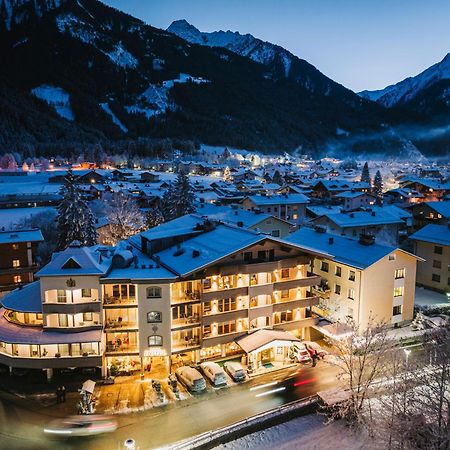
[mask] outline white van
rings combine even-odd
[[[245,380],[246,378],[245,370],[239,362],[231,361],[227,361],[224,365],[225,370],[235,382],[241,382]]]
[[[298,363],[303,363],[311,361],[311,357],[306,347],[303,343],[297,342],[291,346],[289,350],[289,356],[291,360],[293,360]]]
[[[224,371],[217,363],[211,362],[204,362],[199,365],[201,369],[205,375],[211,382],[215,387],[223,386],[227,384],[227,380],[226,375]]]
[[[205,380],[201,374],[194,368],[188,366],[184,366],[177,369],[175,373],[177,377],[180,381],[182,383],[187,387],[189,391],[194,392],[203,392],[206,388],[206,384]]]

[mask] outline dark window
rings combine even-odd
[[[275,251],[274,249],[270,249],[268,252],[268,260],[270,261],[274,261],[275,257]]]
[[[258,260],[265,260],[266,258],[266,251],[264,250],[260,251],[258,251]]]
[[[273,237],[280,237],[280,230],[272,230],[272,233],[271,233]]]
[[[147,288],[147,298],[161,298],[161,288],[157,286],[152,286]]]
[[[393,316],[400,315],[402,312],[402,306],[400,305],[398,306],[394,306],[393,309]]]
[[[162,316],[161,312],[157,311],[152,311],[147,313],[147,322],[150,323],[158,323],[162,322]]]
[[[290,269],[288,268],[284,269],[282,269],[281,272],[281,278],[289,278],[290,274]]]
[[[243,259],[248,262],[252,261],[252,252],[244,252],[243,255]]]
[[[336,284],[335,287],[335,294],[340,295],[341,293],[341,286]]]
[[[335,275],[339,277],[341,277],[341,273],[342,271],[340,266],[336,266],[335,271]]]
[[[436,282],[440,282],[440,275],[436,274],[432,274],[432,281]]]
[[[321,271],[328,272],[329,270],[329,266],[328,262],[322,261],[321,264]]]
[[[355,281],[355,271],[350,270],[349,273],[349,280],[351,281]]]
[[[442,255],[443,251],[443,247],[441,246],[434,246],[434,252],[435,254],[439,254]]]
[[[162,336],[158,335],[148,336],[148,345],[149,347],[156,346],[162,346],[162,342],[163,342]]]
[[[442,262],[439,260],[433,260],[433,268],[436,268],[441,269],[442,265]]]

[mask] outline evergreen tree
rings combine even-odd
[[[362,170],[361,178],[361,182],[365,182],[369,184],[370,187],[371,183],[371,179],[368,164],[366,161],[365,163]]]
[[[148,229],[153,228],[163,223],[164,221],[164,217],[160,209],[158,208],[152,208],[147,212],[145,220],[145,224]]]
[[[223,173],[223,180],[227,182],[231,181],[231,172],[229,167],[227,166],[226,166]]]
[[[273,183],[275,183],[281,186],[284,185],[284,180],[282,176],[278,170],[276,170],[272,178]]]
[[[58,207],[58,227],[58,239],[57,250],[64,250],[72,241],[79,241],[81,245],[89,246],[95,245],[97,236],[94,217],[87,203],[83,200],[75,178],[71,170],[69,170],[64,183],[61,189],[62,199]]]
[[[383,185],[382,178],[381,174],[379,170],[377,170],[374,180],[373,192],[376,197],[378,205],[379,204],[380,204],[382,200],[383,190]]]
[[[165,193],[163,197],[163,214],[166,221],[174,219],[184,215],[189,214],[195,211],[194,203],[195,197],[187,174],[182,170],[180,170],[174,183],[171,184],[169,188]]]

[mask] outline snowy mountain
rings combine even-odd
[[[389,108],[396,105],[404,105],[413,100],[423,92],[424,90],[441,81],[450,80],[450,53],[440,62],[435,64],[416,76],[407,78],[396,84],[388,86],[382,90],[370,91],[363,91],[358,94],[362,97],[377,102]],[[444,95],[449,107],[450,105],[450,93],[447,88],[447,92]]]
[[[331,95],[338,90],[343,90],[342,86],[328,78],[313,66],[303,59],[299,58],[280,46],[259,39],[250,34],[243,35],[238,32],[226,31],[202,32],[184,19],[173,22],[166,30],[189,42],[204,46],[225,48],[237,54],[248,58],[267,67],[266,76],[275,79],[284,77],[295,81],[309,91],[326,95]]]

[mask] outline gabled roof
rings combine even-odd
[[[343,213],[327,213],[313,220],[318,221],[324,216],[341,228],[353,227],[370,226],[377,225],[398,224],[403,223],[402,219],[390,213],[382,211],[375,211],[374,215],[372,211],[353,211],[355,212]]]
[[[197,225],[203,223],[203,219],[199,215],[188,214],[164,223],[141,233],[139,235],[150,241],[160,239],[186,235],[184,234],[201,233],[201,230],[193,230]]]
[[[331,259],[346,265],[360,269],[364,269],[398,249],[394,247],[386,246],[375,243],[371,245],[364,245],[353,239],[328,233],[323,233],[310,228],[304,227],[284,239],[287,241],[296,244],[306,249],[311,249],[320,253],[328,254]]]
[[[280,330],[274,330],[262,329],[240,338],[235,341],[243,350],[247,353],[254,351],[274,341],[299,342],[301,340],[290,333],[286,331]]]
[[[409,238],[413,240],[428,242],[442,245],[446,246],[450,246],[450,228],[445,225],[441,225],[429,224],[410,236]]]
[[[14,290],[0,299],[0,302],[5,308],[19,312],[42,313],[42,307],[40,287],[40,281],[36,281]]]
[[[435,201],[433,202],[427,202],[423,204],[427,206],[432,209],[446,218],[450,218],[450,201]]]
[[[350,191],[345,191],[341,193],[336,195],[336,198],[356,198],[362,196],[368,196],[375,197],[370,194],[365,192],[357,191],[352,191],[348,190]]]
[[[106,273],[110,267],[111,259],[102,257],[100,252],[96,251],[99,246],[91,247],[84,247],[73,245],[62,251],[53,255],[52,260],[35,274],[39,277],[44,276],[66,276],[89,275],[102,275]],[[76,264],[69,262],[74,261]]]

